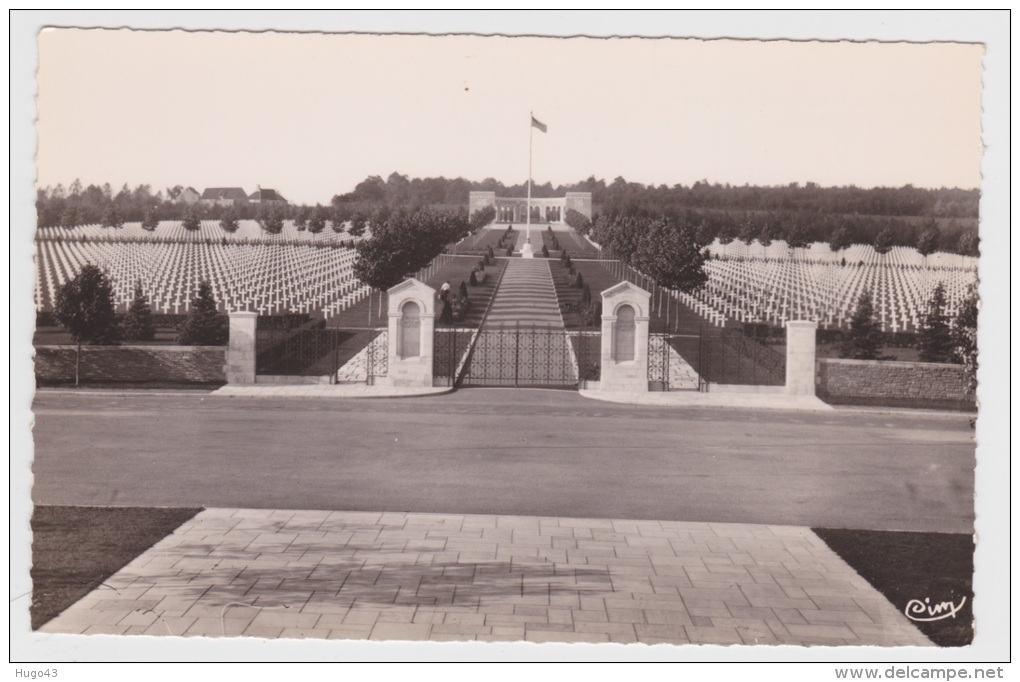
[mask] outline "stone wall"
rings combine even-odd
[[[225,346],[82,346],[80,375],[82,383],[184,383],[207,384],[224,383]],[[76,346],[40,346],[35,348],[35,373],[38,386],[74,383]]]
[[[590,219],[592,218],[592,195],[588,192],[567,192],[565,195],[565,201],[564,218],[567,210],[573,209],[584,215]]]
[[[489,206],[494,206],[496,197],[495,192],[489,191],[471,191],[469,194],[469,216],[473,216],[475,212]]]
[[[973,407],[976,398],[968,390],[969,383],[965,368],[961,365],[907,362],[834,359],[817,360],[817,395],[830,403],[847,404],[922,407],[938,407],[962,409]]]

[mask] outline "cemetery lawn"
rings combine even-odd
[[[31,576],[33,587],[30,611],[32,630],[37,629],[96,588],[104,589],[102,582],[199,512],[198,508],[88,507],[76,506],[36,506],[31,521],[33,535]]]
[[[973,590],[972,586],[974,541],[972,536],[962,534],[879,531],[814,528],[816,534],[903,614],[910,600],[930,601],[930,606],[949,601],[959,606],[962,599],[967,599],[955,616],[929,622],[914,622],[916,626],[938,646],[957,647],[969,645],[973,640]]]
[[[355,329],[357,328],[386,326],[388,322],[387,313],[388,297],[385,292],[374,292],[369,296],[327,320],[327,327]],[[438,291],[445,281],[449,281],[454,294],[458,293],[460,282],[470,282],[470,274],[481,258],[480,256],[441,256],[443,263],[421,281]],[[474,287],[468,286],[468,296],[471,303],[471,308],[463,326],[477,327],[493,295],[501,273],[506,264],[506,258],[497,258],[495,263],[486,267],[487,278],[483,284]],[[437,318],[442,309],[437,306]]]

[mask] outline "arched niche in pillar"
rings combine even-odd
[[[409,300],[404,303],[400,310],[400,318],[398,326],[398,351],[401,359],[421,357],[421,309],[417,301]]]
[[[650,293],[629,282],[622,282],[602,292],[603,311],[602,322],[602,362],[600,390],[644,393],[648,391],[648,337],[649,333]]]
[[[388,385],[428,387],[432,386],[435,308],[436,304],[436,290],[411,277],[388,290],[388,375],[385,380]]]

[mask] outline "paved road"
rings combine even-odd
[[[363,400],[226,398],[193,393],[146,395],[39,393],[35,403],[34,501],[44,504],[146,505],[503,514],[756,523],[879,529],[970,532],[973,526],[974,446],[967,417],[904,414],[810,413],[700,409],[680,410],[593,402],[568,391],[470,389],[427,399]]]

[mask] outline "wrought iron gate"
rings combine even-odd
[[[596,332],[568,332],[560,328],[515,324],[500,326],[489,325],[477,331],[437,329],[435,376],[449,376],[452,384],[457,386],[530,387],[576,389],[582,381],[597,380],[600,368],[600,335]]]
[[[648,349],[648,374],[649,390],[658,391],[685,390],[700,390],[701,386],[698,373],[692,363],[692,351],[697,349],[700,339],[699,335],[660,333],[649,334]]]

